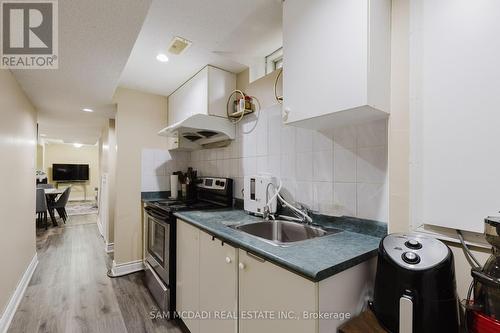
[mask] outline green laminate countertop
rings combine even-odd
[[[219,209],[217,210],[193,211],[178,212],[174,215],[186,222],[197,227],[222,240],[241,249],[251,252],[265,259],[311,280],[317,282],[327,278],[376,256],[379,242],[387,233],[387,227],[385,223],[348,217],[329,217],[320,215],[314,218],[314,222],[324,226],[337,228],[343,230],[339,233],[304,241],[285,247],[276,246],[243,232],[229,227],[231,225],[243,224],[258,221],[263,219],[248,214],[242,210],[234,209]]]

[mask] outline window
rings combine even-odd
[[[278,69],[282,68],[283,64],[283,49],[282,47],[267,56],[266,57],[266,75]]]

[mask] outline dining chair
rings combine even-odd
[[[38,184],[37,187],[37,189],[50,189],[54,188],[54,185],[52,184]]]
[[[48,208],[44,189],[39,187],[36,191],[36,207],[37,221],[37,225],[40,225],[43,220],[45,228],[47,230],[48,226],[47,215],[47,210]]]
[[[67,217],[66,209],[65,209],[68,202],[71,191],[71,186],[67,187],[69,188],[66,188],[59,198],[54,204],[49,207],[49,209],[55,209],[63,220],[64,223],[66,223]]]

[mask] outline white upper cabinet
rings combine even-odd
[[[370,121],[388,116],[390,101],[390,40],[391,0],[285,0],[283,7],[283,42],[284,54],[283,91],[284,97],[283,116],[286,123],[321,130],[350,124]]]
[[[230,93],[236,88],[236,75],[232,73],[210,66],[206,66],[169,96],[168,101],[168,122],[169,126],[184,120],[189,117],[196,114],[202,114],[226,117],[226,103]]]
[[[410,81],[412,86],[410,102],[411,121],[412,182],[412,222],[415,227],[431,225],[480,233],[484,231],[484,218],[489,215],[497,215],[500,208],[500,197],[498,193],[500,186],[500,149],[498,133],[500,126],[500,46],[498,42],[500,1],[496,0],[470,1],[460,0],[420,0],[411,2]]]

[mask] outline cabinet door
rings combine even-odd
[[[411,16],[412,45],[410,79],[411,84],[418,88],[410,100],[412,111],[411,132],[411,193],[413,209],[412,223],[414,227],[430,225],[448,228],[450,232],[457,229],[478,233],[484,233],[484,217],[498,214],[500,203],[498,192],[500,185],[500,175],[498,168],[500,157],[498,134],[500,115],[498,108],[500,104],[500,46],[498,41],[500,1],[473,1],[464,6],[465,2],[450,0],[432,1],[411,1]]]
[[[221,69],[209,66],[208,67],[208,114],[223,117],[227,117],[227,100],[232,91],[236,90],[236,75]]]
[[[169,96],[168,105],[168,122],[170,126],[189,117],[195,114],[208,114],[208,68],[206,67],[199,72],[185,83],[172,94]]]
[[[254,311],[270,311],[276,318],[271,320],[267,319],[249,319],[242,316],[239,322],[239,333],[245,333],[265,332],[312,333],[317,332],[318,325],[316,320],[302,320],[304,310],[308,313],[317,312],[317,285],[312,282],[284,269],[249,254],[245,251],[239,249],[239,260],[240,264],[239,277],[239,308],[241,314],[250,314]],[[280,319],[276,317],[294,314],[300,320],[288,319]]]
[[[359,108],[365,108],[369,105],[379,110],[386,111],[390,97],[390,0],[316,0],[312,1],[288,0],[283,3],[283,31],[284,69],[283,76],[284,110],[288,114],[287,123],[294,122],[332,113]],[[354,110],[354,116],[341,115],[345,118],[358,117],[361,110]]]
[[[200,321],[200,333],[237,333],[237,319],[218,318],[212,316],[219,314],[225,316],[228,314],[235,318],[238,308],[237,296],[238,280],[237,262],[238,255],[236,249],[203,232],[200,232],[200,311],[210,313],[212,318]]]
[[[198,229],[178,219],[177,224],[177,262],[176,266],[177,270],[176,285],[176,309],[182,315],[183,312],[194,311],[199,311],[199,235],[200,233]],[[198,319],[182,319],[191,333],[198,333],[200,324]]]

